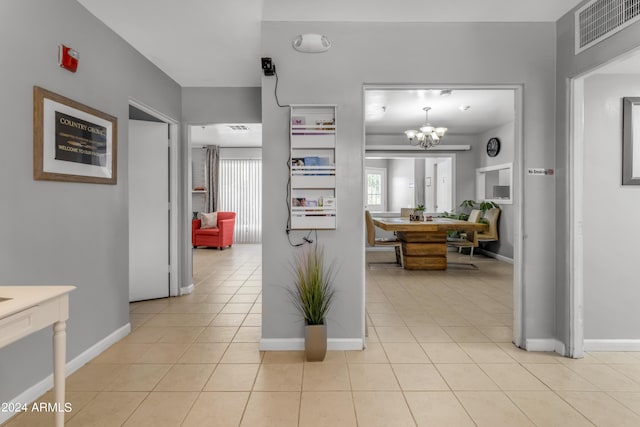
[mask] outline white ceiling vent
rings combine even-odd
[[[575,55],[605,39],[640,19],[640,0],[591,0],[575,12]]]

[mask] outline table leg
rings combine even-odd
[[[55,415],[56,427],[64,427],[65,407],[65,375],[66,353],[66,321],[59,321],[53,324],[54,369],[54,391],[56,407],[57,411]]]
[[[398,239],[403,241],[404,268],[410,270],[446,270],[447,266],[447,259],[446,232],[436,232],[398,232]]]

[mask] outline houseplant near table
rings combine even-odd
[[[307,361],[323,361],[326,354],[327,344],[326,315],[331,307],[335,293],[333,284],[334,272],[333,265],[325,266],[323,250],[313,246],[306,246],[297,254],[293,268],[295,280],[294,288],[290,290],[294,303],[301,313],[305,321],[305,350]]]
[[[478,202],[474,200],[465,200],[458,206],[463,209],[460,213],[450,212],[452,213],[445,212],[441,215],[442,217],[455,219],[462,220],[466,221],[469,216],[469,212],[473,209],[478,209],[482,211],[482,217],[488,209],[500,207],[496,203],[488,201],[484,201]],[[480,222],[484,222],[482,218]]]

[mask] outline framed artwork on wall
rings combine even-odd
[[[34,85],[34,180],[42,180],[110,184],[117,184],[117,118],[75,101]]]
[[[623,97],[623,128],[622,173],[622,185],[640,185],[640,97]]]

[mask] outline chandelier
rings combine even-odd
[[[421,127],[419,131],[415,130],[407,130],[404,132],[412,146],[416,145],[423,149],[429,149],[438,144],[448,129],[444,127],[436,127],[431,125],[428,120],[428,112],[432,107],[423,107],[426,116],[425,120],[425,124]]]

